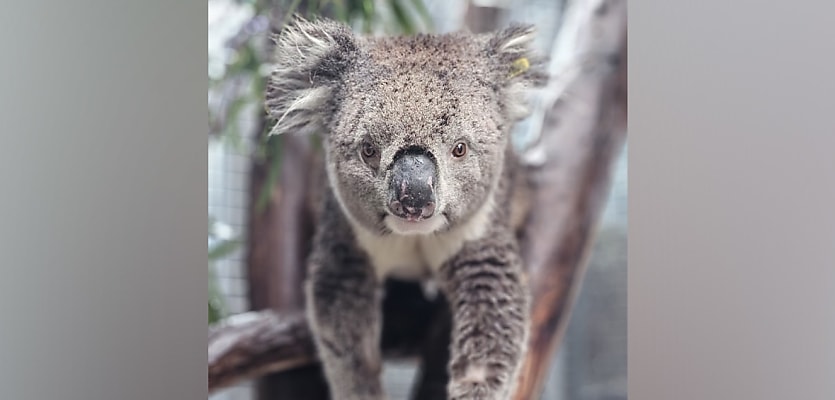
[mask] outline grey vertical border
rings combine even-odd
[[[766,2],[747,1],[631,0],[629,14],[630,145],[629,164],[629,387],[632,400],[658,399],[695,400],[788,399],[835,400],[835,156],[835,115],[832,97],[835,92],[835,23],[835,3],[816,1]]]
[[[25,400],[200,399],[206,395],[206,224],[206,3],[169,1],[47,2],[15,1],[0,5],[0,191],[0,247],[2,251],[0,294],[0,398]]]

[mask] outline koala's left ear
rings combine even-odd
[[[533,25],[525,24],[513,24],[507,28],[492,34],[488,41],[486,50],[490,58],[495,61],[500,73],[504,74],[508,82],[515,79],[528,81],[537,84],[547,77],[542,70],[543,59],[535,54],[531,47],[537,31]]]
[[[328,112],[327,107],[336,83],[350,66],[359,51],[357,40],[350,28],[337,22],[325,19],[312,22],[297,17],[275,37],[275,66],[267,82],[265,105],[270,116],[278,121],[270,134],[279,134],[287,132],[314,131],[322,128],[322,119]]]
[[[512,119],[523,118],[527,113],[526,105],[524,99],[524,91],[531,87],[542,87],[546,82],[548,77],[544,70],[544,59],[536,54],[530,46],[535,38],[535,29],[534,25],[514,24],[507,28],[489,35],[485,51],[488,58],[494,65],[496,79],[499,87],[503,89],[506,102],[507,116]]]

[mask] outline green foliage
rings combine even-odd
[[[224,317],[227,313],[221,292],[217,286],[217,279],[212,267],[213,263],[231,254],[240,246],[241,242],[239,239],[224,239],[218,238],[215,232],[216,221],[209,215],[209,226],[208,237],[211,243],[208,249],[209,298],[208,302],[209,324],[215,323]]]
[[[226,312],[225,306],[222,295],[216,285],[217,280],[212,268],[209,268],[209,284],[208,288],[209,292],[208,307],[208,324],[211,325],[221,320],[225,316]]]

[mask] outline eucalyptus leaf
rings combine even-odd
[[[393,13],[403,32],[407,34],[413,34],[416,30],[413,23],[409,17],[405,9],[399,0],[392,0],[390,4]]]
[[[209,249],[208,256],[209,260],[212,261],[220,259],[227,256],[235,251],[241,243],[241,241],[237,239],[233,239],[229,240],[223,240]]]
[[[423,22],[430,30],[434,30],[434,24],[431,15],[428,10],[423,0],[412,0],[413,6],[417,12],[423,20]]]

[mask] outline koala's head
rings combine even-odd
[[[533,27],[516,26],[491,34],[476,35],[463,33],[381,38],[355,36],[349,28],[331,21],[310,22],[299,19],[276,37],[276,65],[268,83],[266,105],[271,116],[278,121],[272,133],[297,132],[315,132],[323,134],[329,181],[341,205],[352,221],[376,233],[423,234],[448,229],[466,220],[488,202],[502,171],[512,123],[525,116],[524,88],[543,82],[544,77],[528,47],[533,37]]]

